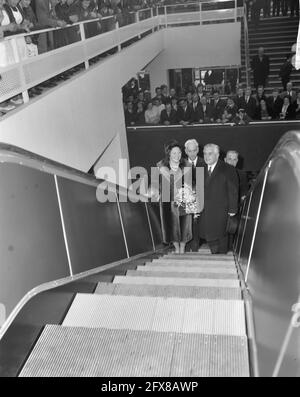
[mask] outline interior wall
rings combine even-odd
[[[152,61],[147,65],[146,69],[150,75],[151,91],[153,96],[155,93],[155,87],[168,82],[168,69],[196,68],[201,68],[222,66],[241,65],[241,47],[240,43],[241,37],[241,22],[235,23],[225,23],[206,25],[168,28],[164,32],[164,50]]]

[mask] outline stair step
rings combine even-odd
[[[227,262],[221,261],[213,261],[209,260],[203,261],[204,260],[199,261],[195,261],[175,260],[169,259],[163,260],[159,260],[151,262],[146,262],[145,265],[164,266],[172,266],[191,267],[195,267],[197,266],[205,268],[215,267],[219,267],[232,269],[236,269],[235,263],[232,261],[233,262],[225,261]]]
[[[236,274],[237,272],[235,268],[231,268],[219,266],[203,266],[199,265],[193,266],[183,266],[181,265],[179,266],[175,264],[173,265],[165,265],[153,264],[149,263],[151,264],[141,265],[137,266],[136,270],[141,271],[152,271],[150,270],[158,271],[162,271],[167,272],[171,271],[191,273],[196,272],[224,273],[231,274]]]
[[[157,277],[180,278],[184,278],[207,279],[237,279],[237,275],[225,273],[210,273],[208,268],[206,272],[189,272],[169,271],[169,272],[154,270],[145,271],[133,270],[129,270],[126,272],[126,276],[131,277]]]
[[[63,327],[56,325],[47,325],[43,331],[38,341],[21,372],[19,377],[143,377],[226,377],[249,377],[247,337],[241,336],[173,334],[161,332],[126,330],[78,328]],[[133,395],[130,389],[126,390],[121,390]]]
[[[134,296],[100,295],[84,294],[77,294],[63,322],[62,326],[75,327],[104,328],[119,329],[144,330],[150,331],[167,332],[192,333],[214,335],[227,335],[246,336],[244,302],[239,300],[208,300],[173,298]]]
[[[135,277],[119,276],[115,276],[113,282],[117,284],[133,284],[156,285],[162,285],[194,287],[194,286],[203,287],[212,287],[239,288],[240,284],[238,280],[211,279],[199,279],[187,278],[165,277]]]
[[[98,283],[97,287],[94,293],[97,294],[124,295],[122,296],[143,296],[166,297],[191,298],[196,299],[206,299],[239,300],[241,299],[241,292],[239,288],[203,287],[193,287],[166,285],[142,285],[126,284],[104,283]]]
[[[232,255],[214,254],[193,255],[179,254],[169,255],[169,254],[161,257],[159,260],[162,259],[186,260],[191,261],[198,260],[209,260],[213,261],[218,260],[218,261],[222,260],[227,261],[232,261],[235,259]]]

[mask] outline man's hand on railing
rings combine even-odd
[[[66,26],[68,24],[63,20],[58,20],[57,23],[58,27],[61,27],[62,28]]]

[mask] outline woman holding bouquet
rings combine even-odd
[[[192,214],[187,210],[187,206],[185,204],[188,193],[193,192],[188,186],[184,185],[183,174],[184,163],[182,157],[182,151],[178,142],[173,141],[165,146],[165,158],[156,164],[158,165],[160,176],[160,213],[163,238],[164,243],[173,243],[175,248],[175,253],[184,253],[186,243],[192,239]]]

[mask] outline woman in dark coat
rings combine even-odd
[[[165,243],[173,242],[175,249],[175,253],[184,253],[186,243],[192,239],[192,214],[187,214],[183,208],[178,206],[175,201],[176,194],[183,185],[183,173],[184,163],[182,157],[182,151],[180,145],[175,141],[174,141],[165,146],[166,157],[157,164],[160,174],[160,211],[163,239]],[[169,195],[169,199],[164,197]]]

